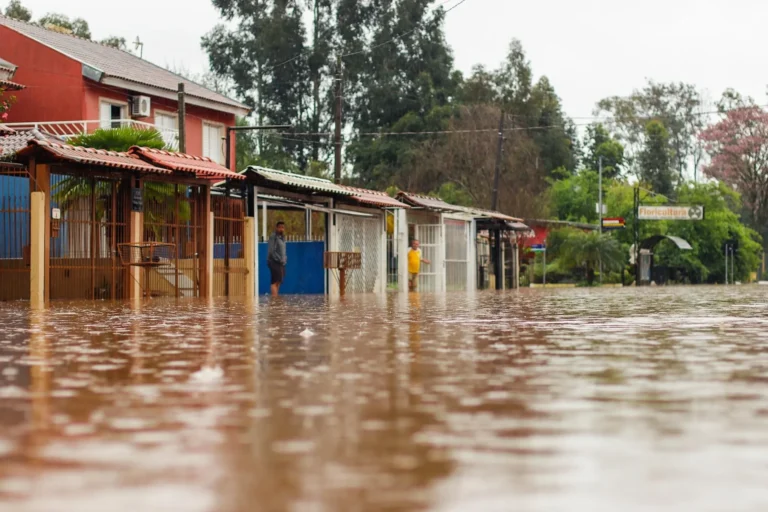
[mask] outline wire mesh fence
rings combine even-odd
[[[113,299],[124,298],[127,293],[127,271],[119,261],[118,244],[128,242],[128,206],[127,195],[122,189],[126,185],[121,182],[61,174],[50,174],[51,201],[49,255],[50,261],[48,280],[49,294],[50,299]]]

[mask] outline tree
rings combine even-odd
[[[643,89],[636,90],[628,97],[609,97],[598,102],[596,114],[607,113],[611,115],[619,141],[623,143],[627,152],[627,162],[632,170],[637,171],[636,158],[642,149],[647,123],[652,120],[660,121],[668,131],[668,142],[670,165],[682,179],[687,168],[697,169],[704,155],[703,148],[696,137],[704,126],[703,105],[702,97],[694,85],[682,83],[657,83],[649,80]]]
[[[473,204],[472,198],[464,189],[452,182],[445,182],[437,190],[433,191],[430,195],[438,197],[447,203],[462,206],[472,206]]]
[[[30,22],[32,19],[32,12],[21,4],[20,0],[10,0],[4,12],[5,16],[14,19],[25,22]]]
[[[619,271],[623,269],[627,258],[619,243],[609,235],[603,235],[597,232],[573,231],[560,248],[560,257],[565,265],[574,268],[585,268],[587,284],[590,286],[594,283],[595,269],[602,264],[603,271]]]
[[[764,236],[768,230],[768,113],[754,104],[747,105],[726,111],[720,121],[702,132],[700,137],[711,157],[711,162],[703,171],[709,176],[722,181],[741,192],[748,214],[749,222]]]
[[[452,183],[470,197],[474,206],[488,209],[491,205],[491,196],[494,180],[498,134],[494,131],[479,130],[499,122],[500,110],[496,107],[485,105],[472,105],[449,109],[442,128],[449,132],[438,136],[425,136],[421,143],[405,154],[398,153],[397,137],[381,137],[372,144],[392,144],[388,149],[393,152],[393,158],[401,158],[400,171],[396,175],[396,184],[400,189],[421,192],[433,191],[444,183]],[[539,151],[534,141],[522,130],[513,137],[505,138],[500,169],[499,198],[498,210],[519,217],[538,217],[544,214],[545,204],[538,197],[547,189],[546,174],[543,168],[537,165]]]
[[[8,118],[8,112],[13,104],[16,100],[15,96],[12,95],[8,96],[5,95],[5,89],[0,86],[0,122],[5,122]]]
[[[651,121],[646,125],[644,137],[644,145],[639,157],[639,176],[641,180],[649,185],[654,191],[670,198],[674,191],[673,173],[670,168],[671,156],[669,146],[669,134],[664,125],[659,121]]]
[[[597,171],[600,164],[600,159],[602,156],[603,174],[604,178],[610,179],[619,177],[622,173],[622,168],[624,164],[624,149],[623,145],[613,138],[606,128],[600,123],[592,124],[587,127],[584,142],[585,153],[582,159],[582,164],[584,168]]]
[[[551,187],[548,192],[548,201],[551,213],[558,219],[579,222],[597,223],[598,219],[595,206],[598,202],[598,175],[596,171],[584,169],[577,174],[566,179],[558,180],[550,180]],[[603,186],[608,187],[610,183],[608,179]]]
[[[258,124],[292,124],[296,132],[309,132],[314,134],[329,131],[333,104],[330,97],[333,87],[332,71],[337,68],[332,53],[357,49],[354,39],[362,36],[364,25],[357,2],[346,0],[311,0],[304,2],[293,0],[214,0],[214,4],[229,25],[219,25],[203,38],[202,44],[214,73],[231,81],[234,92],[253,108]],[[287,159],[293,160],[301,171],[308,169],[311,162],[328,157],[330,145],[321,135],[276,138],[261,133],[254,137],[263,159],[269,155],[270,166],[276,166]],[[312,46],[307,45],[307,33]]]
[[[67,15],[56,13],[49,13],[38,20],[38,24],[44,27],[58,28],[71,33],[75,36],[90,40],[92,38],[88,22],[81,18],[70,19]]]
[[[127,41],[124,37],[114,36],[110,36],[100,41],[100,44],[118,49],[125,51],[129,51]]]

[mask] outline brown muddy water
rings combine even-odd
[[[141,303],[54,303],[45,311],[33,312],[24,304],[0,304],[0,510],[19,511],[443,511],[768,511],[768,287],[738,287],[571,290],[435,295],[350,296],[342,302],[319,297],[291,297],[259,301],[152,301]]]

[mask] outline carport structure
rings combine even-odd
[[[338,283],[323,267],[323,253],[328,252],[361,252],[362,268],[351,273],[347,285],[347,293],[364,293],[383,292],[386,288],[386,211],[404,209],[409,207],[381,192],[344,186],[322,178],[300,175],[262,167],[252,166],[240,172],[246,178],[249,215],[256,217],[258,246],[257,255],[257,280],[255,287],[259,294],[267,293],[269,288],[269,274],[265,264],[267,244],[276,220],[283,220],[289,211],[303,211],[304,225],[293,228],[287,239],[288,265],[281,293],[293,293],[310,294],[327,293],[334,296],[339,294]]]
[[[473,290],[477,288],[478,263],[476,242],[479,228],[499,233],[511,229],[528,230],[521,220],[495,211],[449,204],[439,198],[400,191],[397,196],[398,200],[410,206],[409,210],[401,211],[396,221],[399,283],[407,282],[407,253],[411,240],[416,239],[420,241],[423,257],[432,263],[423,267],[419,277],[419,289],[425,291],[458,291]],[[497,242],[496,261],[502,262],[501,244]],[[407,291],[406,286],[399,286],[401,291]]]
[[[210,189],[213,181],[243,179],[208,159],[184,154],[135,147],[124,153],[72,146],[48,136],[28,132],[26,144],[12,153],[13,190],[8,185],[0,190],[0,204],[16,201],[22,208],[0,208],[0,224],[16,219],[22,221],[15,232],[3,231],[0,246],[12,246],[12,254],[3,260],[3,267],[10,265],[25,269],[28,292],[0,283],[0,296],[6,299],[30,299],[36,303],[54,299],[116,299],[158,296],[189,297],[212,295],[213,246]],[[126,266],[119,251],[126,244],[142,244],[148,242],[161,243],[172,248],[162,262],[154,267]],[[8,141],[0,140],[0,147],[9,147]]]

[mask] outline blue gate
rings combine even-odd
[[[286,242],[288,262],[285,279],[280,289],[280,294],[325,294],[325,271],[323,267],[323,256],[325,249],[325,242]],[[267,255],[267,243],[258,243],[259,271],[259,295],[269,294],[271,277],[266,261]]]

